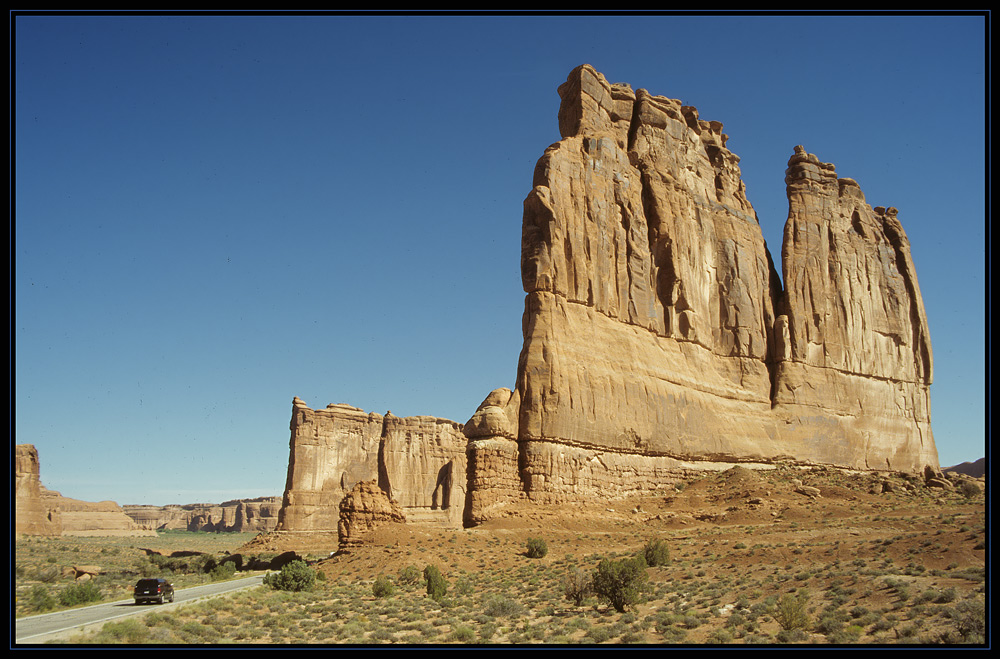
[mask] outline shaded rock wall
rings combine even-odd
[[[429,416],[397,417],[389,413],[384,416],[341,404],[332,404],[323,409],[313,410],[297,397],[293,401],[288,472],[278,528],[285,531],[337,529],[340,519],[340,501],[357,483],[374,480],[387,496],[400,505],[408,518],[433,520],[441,523],[461,524],[466,488],[466,440],[459,423]]]

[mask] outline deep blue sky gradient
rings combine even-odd
[[[76,499],[163,504],[282,494],[293,395],[318,408],[335,401],[401,416],[427,414],[465,422],[490,389],[513,385],[521,343],[520,226],[535,162],[558,136],[556,88],[576,65],[588,62],[608,78],[694,105],[703,119],[723,121],[777,268],[787,207],[783,175],[797,143],[858,182],[871,206],[896,206],[912,247],[934,348],[933,427],[943,467],[985,454],[987,22],[980,16],[652,16],[636,17],[46,16],[14,18],[13,100],[14,442],[37,445],[44,485]]]

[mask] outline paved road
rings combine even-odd
[[[263,574],[245,578],[175,590],[175,603],[162,605],[151,604],[137,605],[130,599],[22,618],[15,620],[15,644],[43,643],[57,637],[64,632],[92,625],[102,625],[107,621],[143,613],[153,610],[168,610],[182,603],[214,596],[262,584]]]

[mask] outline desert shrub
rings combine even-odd
[[[102,597],[99,587],[91,581],[87,581],[78,584],[74,584],[61,591],[59,595],[59,602],[64,606],[73,606],[85,603],[100,601]]]
[[[669,548],[666,542],[659,539],[648,541],[643,549],[642,555],[648,566],[654,566],[666,565],[670,560]]]
[[[797,630],[806,628],[809,624],[809,617],[806,609],[808,600],[807,597],[801,595],[795,596],[787,594],[778,603],[774,614],[774,618],[784,630]]]
[[[431,565],[427,565],[423,572],[427,589],[427,594],[433,599],[440,602],[445,597],[447,590],[447,581],[436,566]]]
[[[629,607],[639,602],[641,594],[648,584],[647,566],[643,558],[637,558],[614,561],[606,559],[601,561],[593,576],[593,590],[601,599],[607,601],[619,612],[623,612]]]
[[[970,481],[964,481],[963,479],[958,489],[961,494],[967,498],[975,498],[981,493],[981,489],[977,484]]]
[[[264,584],[275,590],[298,592],[311,589],[315,582],[315,571],[308,567],[302,560],[295,560],[282,567],[280,572],[276,572],[266,575],[263,580]]]
[[[44,583],[52,583],[56,581],[60,575],[60,569],[55,566],[49,566],[45,567],[39,568],[35,574],[35,579]]]
[[[461,578],[456,581],[455,588],[456,593],[460,595],[471,595],[474,591],[474,587],[473,583],[466,578]]]
[[[375,580],[372,587],[373,595],[377,598],[382,598],[390,596],[394,591],[394,587],[392,582],[386,575],[379,575]]]
[[[546,541],[541,538],[529,538],[527,541],[527,556],[530,558],[542,558],[547,554],[548,550]]]
[[[401,570],[398,576],[399,583],[406,585],[414,585],[419,582],[421,574],[419,570],[416,566],[410,565]]]
[[[43,612],[55,608],[57,602],[46,587],[40,584],[37,584],[30,589],[28,596],[28,600],[30,608],[35,611]]]
[[[954,607],[953,616],[958,631],[966,643],[983,643],[985,635],[985,607],[983,601],[970,599],[960,602]]]
[[[801,642],[807,640],[809,637],[807,633],[802,629],[784,629],[779,631],[775,638],[778,643],[788,643]]]
[[[564,580],[564,592],[565,598],[574,602],[576,606],[581,606],[593,590],[592,580],[589,574],[578,568],[573,568]]]
[[[483,601],[484,610],[484,614],[491,617],[514,617],[522,615],[525,610],[523,605],[519,602],[499,593],[493,593],[486,596]]]
[[[454,628],[450,636],[451,640],[463,643],[471,643],[475,641],[476,637],[475,631],[471,627],[460,625]]]
[[[213,568],[209,573],[211,581],[220,581],[232,578],[235,574],[237,569],[235,564],[231,562],[225,562],[227,563],[222,563]]]
[[[147,640],[150,635],[150,631],[148,627],[141,622],[135,619],[128,619],[118,622],[109,622],[104,625],[99,634],[95,637],[94,641],[99,643],[118,644],[138,644]]]

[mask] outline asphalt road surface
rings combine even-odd
[[[66,632],[81,632],[84,627],[97,626],[97,629],[106,622],[117,619],[140,614],[153,610],[168,610],[182,603],[210,597],[262,584],[263,574],[245,578],[176,590],[174,603],[161,605],[153,604],[136,605],[132,599],[20,618],[14,621],[15,644],[32,644],[41,643],[65,636]]]

